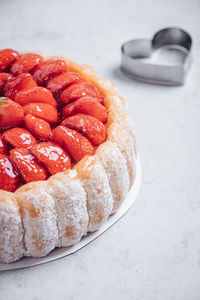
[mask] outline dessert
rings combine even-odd
[[[125,198],[134,181],[136,170],[136,154],[135,139],[130,120],[127,114],[124,100],[118,93],[109,80],[99,78],[92,68],[84,65],[80,65],[61,57],[44,57],[38,53],[19,53],[11,49],[0,50],[0,262],[13,262],[24,256],[39,257],[46,256],[56,247],[66,247],[76,244],[86,234],[97,230],[106,221],[109,216],[117,211]]]

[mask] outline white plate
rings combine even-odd
[[[30,258],[26,257],[19,260],[19,261],[7,264],[0,264],[0,271],[17,269],[34,266],[52,261],[63,257],[73,253],[85,246],[99,236],[121,218],[130,208],[134,203],[138,194],[140,188],[141,182],[141,167],[139,159],[137,161],[136,171],[137,169],[135,181],[133,186],[129,192],[125,200],[122,204],[120,208],[114,215],[110,216],[104,225],[96,232],[87,234],[84,238],[82,238],[80,242],[73,246],[66,248],[58,248],[52,251],[48,256],[40,258]]]

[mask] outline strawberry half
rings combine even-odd
[[[17,148],[25,148],[29,149],[30,148],[35,144],[37,143],[37,142],[34,136],[27,130],[23,128],[16,127],[16,128],[11,129],[4,132],[3,135],[3,139],[8,143],[12,145],[12,147]]]
[[[34,145],[31,149],[32,154],[47,168],[48,172],[52,175],[62,171],[66,170],[71,167],[71,160],[69,155],[59,146],[58,145],[51,142],[45,142],[47,143],[42,143]]]
[[[15,102],[5,97],[0,97],[0,130],[16,126],[20,125],[23,119],[24,113],[22,106]]]
[[[15,97],[18,92],[23,90],[27,90],[37,86],[37,85],[32,76],[33,75],[31,75],[27,73],[24,73],[10,79],[9,80],[6,84],[4,88],[4,96],[9,98],[15,100]]]
[[[11,49],[3,49],[5,50],[0,50],[0,72],[4,71],[7,67],[17,59],[19,55],[18,52],[15,51]]]
[[[45,169],[30,152],[28,149],[19,148],[15,148],[10,151],[10,158],[12,162],[16,167],[26,183],[34,181],[45,180],[47,177],[47,172]]]
[[[81,81],[81,78],[79,74],[74,72],[65,72],[61,74],[52,79],[48,82],[46,87],[54,94],[58,94],[59,93],[66,88],[73,84],[77,83]]]
[[[47,103],[55,107],[57,107],[57,103],[54,98],[51,92],[47,89],[43,87],[34,87],[27,90],[19,92],[16,96],[15,99],[16,102],[23,106],[30,103]]]
[[[76,131],[72,129],[67,128],[63,126],[59,126],[54,129],[51,139],[53,142],[57,143],[63,147],[69,153],[70,153],[71,157],[77,162],[82,159],[85,155],[93,155],[94,153],[94,149],[90,142],[86,138]]]
[[[24,106],[23,105],[24,113],[25,115],[30,114],[31,114],[36,117],[40,118],[46,121],[51,124],[54,124],[58,122],[59,120],[58,113],[56,109],[52,105],[44,103],[30,103]]]
[[[64,105],[72,101],[85,96],[89,96],[93,97],[98,98],[101,103],[103,103],[103,97],[100,93],[98,89],[92,84],[88,82],[82,82],[73,85],[67,88],[62,92],[61,93],[59,98],[60,100],[60,104],[63,105]]]
[[[20,56],[18,60],[12,65],[10,70],[12,74],[16,76],[17,75],[24,73],[31,73],[32,70],[41,62],[42,58],[40,55],[32,53],[27,53],[29,54],[24,54]]]
[[[72,115],[76,113],[81,113],[93,116],[94,117],[103,123],[106,123],[107,121],[107,117],[108,113],[106,108],[101,104],[99,102],[98,98],[88,97],[90,96],[85,96],[70,103],[65,106],[62,111],[62,118],[64,119],[71,115]]]
[[[33,74],[34,79],[35,79],[38,85],[43,85],[47,83],[50,79],[62,73],[67,71],[67,65],[65,61],[61,60],[50,60],[40,63],[40,64],[36,69]]]
[[[0,132],[0,154],[7,154],[8,150],[8,147],[3,138],[2,134]]]
[[[8,156],[4,155],[5,154],[0,154],[0,189],[2,189],[10,192],[14,192],[16,189],[19,183],[19,176],[15,169],[14,168]]]
[[[0,73],[0,95],[4,94],[3,93],[4,87],[5,85],[8,81],[9,80],[12,78],[12,75],[8,73]]]
[[[97,146],[106,141],[106,129],[102,122],[91,116],[82,114],[76,114],[76,115],[69,117],[62,122],[61,125],[77,130],[87,137],[93,145]]]
[[[50,138],[51,134],[51,129],[48,122],[45,121],[30,114],[27,114],[24,118],[24,124],[27,129],[31,131],[36,138],[41,141],[46,141]]]

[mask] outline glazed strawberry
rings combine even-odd
[[[76,114],[76,115],[69,117],[62,122],[61,125],[77,130],[87,137],[93,145],[97,146],[106,141],[106,129],[102,122],[91,116],[82,114]]]
[[[2,95],[5,84],[9,81],[8,80],[12,78],[12,75],[8,73],[0,73],[0,95]]]
[[[23,105],[24,113],[25,115],[30,114],[31,114],[36,117],[40,118],[46,121],[51,124],[54,124],[58,122],[59,120],[58,113],[56,109],[52,105],[44,103],[30,103],[24,106]]]
[[[31,103],[47,103],[55,107],[57,106],[57,103],[54,98],[51,92],[47,89],[43,87],[34,87],[27,90],[19,92],[16,96],[15,99],[16,102],[23,106],[24,105]]]
[[[14,168],[8,156],[4,155],[5,154],[0,154],[0,189],[2,189],[10,192],[14,192],[16,189],[19,183],[19,176],[17,172]]]
[[[20,125],[23,119],[24,113],[22,106],[11,100],[5,97],[0,97],[0,130],[16,126]]]
[[[73,85],[65,89],[60,95],[60,101],[61,105],[64,105],[72,101],[85,96],[89,96],[93,97],[98,98],[101,103],[103,102],[103,98],[100,93],[98,89],[92,84],[88,82],[82,82]]]
[[[54,94],[58,94],[59,93],[66,88],[73,84],[77,83],[81,81],[81,78],[79,74],[74,72],[65,72],[61,74],[52,79],[48,82],[46,87]]]
[[[85,155],[94,155],[94,146],[98,146],[106,140],[106,128],[103,124],[107,122],[108,110],[103,106],[104,99],[97,87],[92,83],[84,81],[78,73],[72,72],[68,72],[68,63],[61,59],[52,59],[44,61],[40,55],[32,53],[19,55],[17,52],[10,49],[0,50],[0,86],[0,95],[5,96],[0,98],[0,155],[4,155],[11,166],[16,174],[17,179],[15,185],[10,181],[11,187],[3,182],[3,189],[14,191],[20,184],[20,178],[27,182],[46,179],[48,176],[48,171],[52,175],[67,169],[71,167],[71,159],[76,162],[80,161]],[[5,171],[4,168],[0,166],[0,185],[1,183],[1,168],[4,175]],[[6,156],[10,151],[10,157]],[[61,117],[63,121],[60,125]],[[52,133],[51,125],[54,129]]]
[[[43,85],[47,83],[50,79],[62,73],[67,71],[67,64],[65,61],[61,60],[51,60],[43,62],[42,62],[36,69],[33,74],[33,76],[38,85]]]
[[[27,73],[24,73],[10,79],[6,84],[4,88],[4,96],[5,96],[11,99],[15,100],[15,97],[18,92],[24,90],[22,91],[27,90],[37,86],[37,85],[32,76],[33,75],[31,75]]]
[[[51,139],[54,142],[59,144],[69,153],[70,153],[71,157],[77,162],[82,159],[85,155],[92,155],[94,152],[93,146],[91,144],[86,138],[76,131],[72,129],[67,128],[63,126],[59,126],[54,129]]]
[[[4,71],[7,67],[17,59],[19,55],[18,52],[15,51],[11,49],[3,49],[5,50],[0,50],[0,72]]]
[[[26,183],[33,181],[44,180],[47,178],[47,172],[45,169],[30,152],[28,149],[20,148],[15,148],[10,151],[10,158],[12,162],[16,167],[20,174],[23,178]]]
[[[24,73],[31,73],[36,66],[41,62],[42,58],[40,55],[32,53],[27,53],[29,54],[24,54],[20,56],[16,62],[12,65],[10,70],[12,74],[16,76],[17,75]]]
[[[27,114],[24,118],[24,125],[27,129],[31,131],[36,138],[41,141],[46,141],[50,138],[51,134],[51,129],[48,122],[45,121],[30,114]]]
[[[44,142],[46,143],[41,143],[34,145],[31,149],[31,153],[47,168],[48,172],[52,175],[62,171],[66,170],[71,167],[71,160],[69,155],[59,146],[58,145],[51,142]]]
[[[38,142],[36,141],[34,136],[27,130],[23,128],[15,127],[17,128],[10,129],[4,132],[3,135],[3,139],[8,143],[12,145],[12,147],[17,148],[26,148],[28,149]]]
[[[3,138],[1,132],[0,135],[0,154],[7,154],[8,151],[8,147]]]
[[[107,110],[103,105],[99,103],[98,98],[88,97],[90,96],[86,96],[81,98],[80,98],[68,104],[63,108],[62,113],[62,118],[64,119],[71,115],[75,114],[76,113],[81,113],[93,116],[94,117],[100,121],[104,123],[108,122],[107,121]]]

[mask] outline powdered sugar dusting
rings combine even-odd
[[[46,191],[42,189],[32,189],[25,192],[20,195],[23,222],[25,230],[25,235],[24,240],[26,248],[26,256],[41,257],[46,255],[58,245],[57,215],[56,217],[54,200]]]
[[[109,182],[113,197],[114,203],[113,201],[113,206],[112,213],[116,212],[117,211],[128,192],[130,183],[129,180],[129,176],[127,167],[126,162],[123,156],[119,150],[117,146],[109,141],[108,141],[103,144],[99,146],[96,153],[100,159],[103,166],[108,176]]]
[[[87,233],[88,220],[88,216],[86,198],[86,194],[83,188],[78,180],[73,180],[66,175],[62,175],[62,179],[61,177],[55,175],[50,179],[51,185],[50,193],[54,199],[56,205],[56,209],[58,217],[59,240],[60,238],[59,247],[65,247],[70,246],[76,244],[81,238],[81,237]]]
[[[89,217],[89,224],[88,231],[96,231],[106,220],[109,216],[112,210],[113,204],[113,199],[107,175],[97,156],[93,156],[88,158],[81,171],[81,182],[86,192],[87,196],[87,205]],[[88,171],[90,175],[88,178]]]
[[[130,182],[129,189],[130,189],[134,181],[136,170],[136,154],[134,150],[135,146],[133,139],[130,135],[125,129],[121,128],[120,124],[116,123],[114,123],[108,128],[107,133],[107,139],[116,144],[126,161],[126,163],[129,173],[130,178]]]
[[[10,193],[4,192],[8,195],[5,203],[0,197],[0,242],[1,240],[0,247],[0,262],[7,262],[15,261],[22,257],[24,253],[23,244],[23,231],[21,221],[21,217],[19,213],[18,206],[13,196],[9,196]]]

